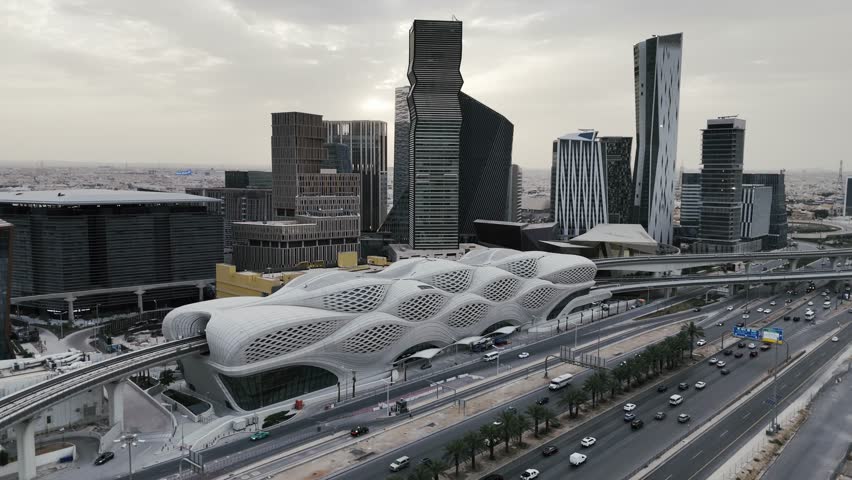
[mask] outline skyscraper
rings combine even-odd
[[[409,148],[410,124],[410,112],[407,98],[410,90],[410,86],[403,86],[395,89],[394,155],[393,187],[392,208],[388,213],[380,229],[382,232],[389,233],[395,243],[408,244],[409,188],[409,157],[411,153]]]
[[[383,121],[369,120],[323,121],[326,131],[326,141],[330,143],[339,143],[349,147],[352,168],[352,172],[361,173],[361,225],[362,231],[369,232],[377,231],[383,221],[386,214],[386,203],[382,203],[381,186],[381,174],[387,171],[387,123]]]
[[[509,188],[509,193],[507,209],[507,220],[511,222],[518,222],[520,218],[520,213],[523,194],[523,177],[522,170],[517,164],[512,164]]]
[[[719,118],[707,120],[707,128],[702,131],[701,203],[701,214],[699,235],[702,241],[722,245],[733,245],[740,241],[742,228],[742,178],[745,132],[745,120],[736,118]]]
[[[769,234],[769,229],[771,213],[772,193],[772,187],[760,185],[756,185],[742,184],[742,230],[741,235],[743,239],[753,240],[754,239],[761,239]]]
[[[462,44],[462,21],[415,20],[409,32],[409,57],[408,76],[411,88],[407,98],[411,121],[409,140],[409,243],[415,249],[458,249],[459,147],[459,133],[461,129],[462,117],[459,94],[463,81],[460,71]]]
[[[511,179],[513,134],[514,126],[504,116],[464,93],[459,93],[462,117],[460,135],[458,221],[459,234],[466,240],[475,240],[474,220],[509,220],[506,213],[506,206],[511,195],[508,186]]]
[[[13,243],[13,233],[14,229],[13,225],[0,219],[0,359],[9,359],[14,358],[10,342],[11,326],[10,310],[12,279],[13,257],[12,253]]]
[[[637,142],[634,176],[633,221],[641,224],[657,242],[671,244],[673,231],[674,190],[677,158],[677,143],[682,44],[682,33],[654,37],[634,45],[634,70]]]
[[[850,191],[850,187],[852,187],[852,177],[846,177],[844,188],[844,205],[843,216],[852,216],[852,195],[852,191]]]
[[[597,131],[584,131],[565,135],[553,141],[553,156],[551,176],[554,188],[551,192],[551,205],[559,235],[563,237],[574,237],[584,233],[600,223],[608,223],[607,212],[607,188],[605,180],[605,168],[601,145],[597,138]]]
[[[321,115],[316,115],[298,112],[272,113],[272,125],[271,148],[273,188],[273,203],[276,217],[293,217],[296,212],[296,197],[298,176],[302,174],[318,174],[321,168],[321,164],[327,153],[323,146],[325,138]]]
[[[692,172],[684,172],[681,177],[681,199],[680,222],[681,226],[690,226],[697,227],[700,225],[701,211],[701,174]]]
[[[630,223],[632,195],[633,186],[630,165],[632,141],[632,137],[600,137],[601,145],[605,160],[605,181],[607,185],[608,219],[609,223]]]
[[[787,237],[788,229],[786,205],[785,172],[786,171],[782,170],[778,173],[744,173],[741,181],[745,184],[750,184],[763,185],[772,187],[772,202],[770,212],[769,234],[764,239],[762,249],[779,249],[787,246]]]

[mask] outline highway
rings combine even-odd
[[[774,351],[761,352],[757,358],[716,355],[728,363],[729,376],[722,376],[717,368],[704,361],[679,372],[664,382],[670,388],[664,393],[657,393],[655,381],[652,387],[620,402],[619,406],[627,402],[637,404],[637,417],[645,420],[645,427],[638,431],[632,431],[622,417],[624,412],[617,406],[593,419],[583,426],[564,435],[549,443],[557,446],[561,453],[545,459],[539,451],[531,451],[498,471],[506,478],[516,478],[527,468],[540,469],[543,478],[565,478],[570,469],[571,478],[623,478],[667,448],[671,442],[690,429],[695,429],[749,388],[751,384],[765,374],[774,363]],[[789,341],[791,355],[812,341],[826,337],[836,322],[818,322],[814,327],[803,321],[798,322],[778,320],[774,325],[784,327],[785,336]],[[581,468],[572,468],[565,458],[575,451],[581,451],[580,440],[588,435],[598,439],[597,444],[585,452],[590,457]],[[695,465],[688,454],[683,462],[676,465],[676,469],[656,478],[687,478],[686,472]],[[735,310],[728,315],[724,326],[705,329],[709,339],[719,338],[721,328],[730,329],[740,312]],[[679,406],[672,409],[668,405],[668,397],[674,393],[682,393],[686,400]],[[708,445],[706,450],[699,445],[692,452],[693,456],[699,453],[708,455],[719,449]],[[768,306],[768,301],[752,302],[752,322],[762,314],[755,314],[757,306]],[[685,424],[678,423],[676,418],[681,412],[691,415],[691,421]],[[684,381],[691,386],[686,392],[679,392],[675,385]],[[667,416],[662,422],[653,419],[656,411],[666,412]],[[707,387],[702,391],[695,391],[694,384],[699,381],[707,382]],[[736,438],[720,429],[716,439]],[[789,314],[803,316],[804,307],[800,307]],[[733,350],[746,352],[746,348],[740,349],[734,345]],[[782,302],[787,295],[778,295]]]
[[[715,265],[726,263],[753,262],[778,259],[816,259],[826,257],[852,257],[852,248],[840,248],[828,250],[784,250],[769,252],[754,252],[738,254],[727,254],[721,257],[724,261],[720,261],[720,255],[714,254],[647,255],[628,257],[594,259],[598,270],[624,270],[639,269],[643,266],[676,266],[680,268]]]

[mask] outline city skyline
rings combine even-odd
[[[259,2],[237,6],[228,3],[172,5],[165,9],[142,4],[64,5],[30,2],[0,6],[0,36],[11,49],[0,65],[5,84],[0,96],[7,107],[1,115],[8,126],[0,164],[48,162],[159,164],[247,169],[269,164],[263,118],[272,111],[322,111],[328,117],[393,121],[393,89],[405,83],[406,34],[413,18],[451,19],[452,13],[466,25],[464,83],[483,102],[512,119],[516,126],[514,159],[522,168],[547,169],[549,160],[548,142],[563,132],[594,124],[603,135],[634,136],[631,45],[653,34],[683,31],[687,39],[682,80],[680,130],[697,131],[709,116],[738,113],[750,119],[750,169],[765,170],[795,167],[805,160],[816,167],[835,168],[826,161],[840,146],[830,140],[815,147],[790,135],[788,142],[772,141],[776,131],[817,130],[827,139],[842,138],[842,124],[835,112],[849,111],[850,95],[842,86],[852,77],[850,66],[830,59],[844,57],[851,46],[842,40],[842,3],[829,14],[796,4],[757,2],[737,6],[738,18],[692,17],[687,7],[659,1],[639,8],[625,2],[606,10],[606,22],[586,22],[582,3],[540,3],[535,10],[509,5],[418,5],[411,3],[383,3],[327,9]],[[699,139],[692,135],[680,135],[678,167],[697,169],[700,160]],[[832,44],[841,51],[828,56],[796,40],[804,33],[817,44]],[[40,141],[46,134],[63,141],[52,144]]]

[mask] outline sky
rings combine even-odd
[[[679,166],[696,170],[700,162],[700,130],[711,117],[738,114],[747,121],[745,164],[747,170],[815,168],[836,169],[842,158],[852,167],[847,144],[852,106],[852,2],[845,0],[718,0],[712,3],[677,0],[540,0],[536,1],[270,0],[2,0],[0,8],[0,164],[78,162],[270,169],[270,112],[294,110],[322,114],[325,119],[373,119],[387,121],[392,145],[394,87],[407,85],[408,30],[414,18],[463,20],[462,90],[509,118],[515,127],[513,162],[527,168],[549,168],[552,139],[581,128],[595,128],[603,135],[635,136],[633,45],[655,34],[684,33],[678,153]]]

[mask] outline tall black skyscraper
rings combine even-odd
[[[11,297],[13,258],[12,254],[13,242],[13,225],[0,219],[0,359],[10,359],[14,357],[9,338],[11,331],[10,306]]]
[[[462,116],[459,94],[463,81],[460,71],[462,44],[462,21],[415,20],[409,32],[409,56],[408,77],[411,87],[407,98],[411,121],[409,140],[409,243],[415,249],[458,249],[459,144]]]
[[[637,145],[634,174],[633,222],[640,223],[657,242],[671,245],[673,232],[674,192],[677,157],[677,144],[682,44],[682,33],[662,36],[657,36],[634,45],[634,71],[636,111]]]
[[[506,206],[509,201],[510,192],[507,187],[510,183],[512,162],[513,124],[502,115],[464,93],[459,93],[461,107],[462,121],[460,136],[459,174],[459,208],[458,212],[459,232],[463,239],[472,241],[475,236],[474,220],[511,220],[507,217]]]
[[[770,215],[769,235],[764,238],[763,249],[779,249],[787,246],[787,240],[788,228],[786,206],[785,171],[783,169],[778,173],[744,173],[741,181],[745,184],[763,185],[772,187],[772,199]]]
[[[409,86],[395,88],[394,154],[393,190],[392,205],[379,231],[390,234],[393,239],[394,243],[407,244],[409,231],[408,227],[409,205],[409,160],[410,150],[409,146],[410,124],[410,113],[407,98],[410,90]]]
[[[719,244],[735,244],[741,240],[742,205],[742,178],[745,132],[745,120],[734,118],[720,118],[707,120],[707,128],[702,131],[701,206],[701,212],[699,236],[703,242]]]
[[[632,137],[599,137],[605,161],[605,181],[607,185],[608,223],[618,223],[623,224],[630,223],[633,185],[630,166],[632,141]]]

